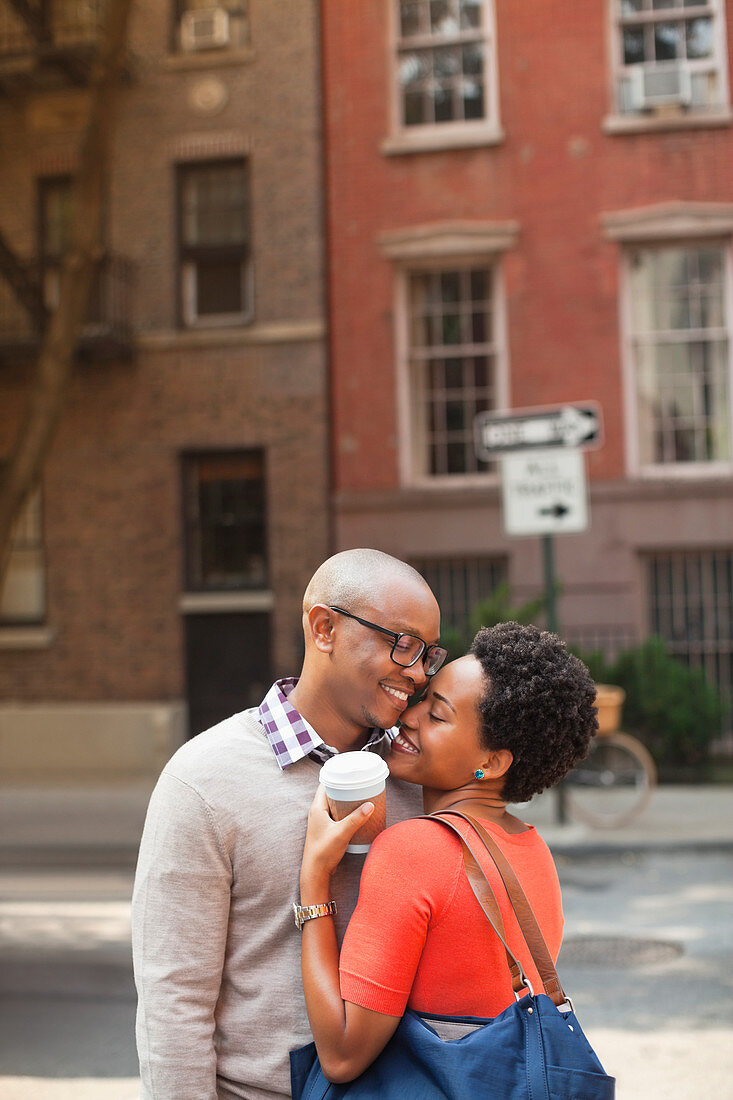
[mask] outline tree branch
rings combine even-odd
[[[17,16],[21,19],[36,41],[40,43],[47,41],[49,37],[49,30],[41,8],[30,4],[27,0],[9,0],[9,4]]]
[[[31,276],[26,266],[20,261],[0,229],[0,272],[10,286],[16,298],[36,323],[43,320],[45,313],[40,283],[38,279]]]
[[[95,262],[99,249],[102,201],[107,172],[112,117],[115,97],[122,75],[126,52],[127,32],[133,0],[109,0],[98,53],[90,79],[91,109],[81,148],[79,168],[75,181],[70,245],[62,267],[58,306],[50,317],[37,365],[37,377],[29,396],[21,427],[0,482],[0,566],[7,561],[9,539],[13,523],[29,493],[37,483],[60,421],[67,393],[79,335],[90,296]]]

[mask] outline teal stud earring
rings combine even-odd
[[[483,778],[484,778],[484,774],[483,770],[479,769],[477,769],[474,773],[475,778],[479,780]]]

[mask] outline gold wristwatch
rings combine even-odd
[[[334,915],[337,911],[336,903],[332,900],[327,903],[307,906],[301,906],[293,902],[293,908],[296,927],[301,930],[305,922],[318,917]]]

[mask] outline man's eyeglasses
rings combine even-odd
[[[354,620],[364,626],[384,634],[392,639],[393,643],[390,656],[393,662],[402,667],[409,668],[421,660],[425,673],[429,676],[434,675],[443,664],[448,655],[447,650],[437,645],[429,645],[418,637],[407,633],[398,633],[377,625],[336,606],[330,605],[330,609],[338,613]]]

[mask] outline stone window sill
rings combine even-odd
[[[255,51],[250,47],[233,50],[203,51],[199,53],[189,53],[171,54],[163,60],[162,67],[168,71],[187,71],[240,66],[251,63],[255,58]]]
[[[729,481],[733,472],[733,464],[717,461],[712,461],[708,463],[670,463],[655,465],[639,466],[637,470],[631,472],[630,476],[649,481],[658,481],[662,480],[684,482],[714,482],[724,480]]]
[[[0,625],[0,649],[7,650],[31,650],[49,648],[55,638],[55,630],[45,625],[31,625],[27,626],[15,625]]]
[[[440,127],[426,127],[424,131],[420,128],[413,130],[405,130],[384,140],[381,146],[381,152],[387,156],[436,151],[445,151],[463,148],[484,147],[499,144],[504,140],[504,131],[496,125],[466,126],[462,127],[447,125]]]
[[[475,491],[481,491],[497,486],[500,480],[499,470],[480,473],[468,474],[438,475],[430,477],[415,475],[404,479],[399,488],[421,492],[433,493],[440,492],[454,492],[462,490]]]
[[[320,340],[326,336],[326,325],[321,319],[311,321],[256,324],[245,327],[207,327],[199,329],[148,331],[137,335],[137,346],[142,350],[153,350],[157,351],[178,349],[285,343]]]
[[[634,116],[613,114],[603,119],[602,126],[603,131],[610,135],[634,134],[652,132],[662,132],[683,129],[700,129],[729,126],[733,123],[733,114],[729,108],[721,108],[708,112]]]
[[[251,591],[227,592],[189,592],[182,595],[179,601],[179,610],[184,614],[205,614],[270,611],[275,607],[274,593],[270,590],[255,590]]]

